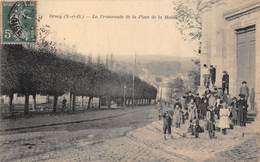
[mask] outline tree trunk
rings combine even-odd
[[[75,94],[73,94],[72,99],[72,111],[75,112],[75,108],[76,104],[75,106],[76,101],[75,103],[76,99],[76,98]]]
[[[91,96],[89,96],[88,105],[88,107],[86,108],[90,109],[91,101],[93,97]]]
[[[108,100],[108,107],[110,110],[111,106],[111,97],[109,95]]]
[[[33,97],[33,109],[35,112],[36,108],[36,94],[34,94]]]
[[[56,112],[57,107],[58,97],[56,94],[54,97],[53,108],[53,112]]]
[[[14,97],[13,93],[9,95],[9,113],[12,113],[13,111],[13,97]]]
[[[101,109],[101,97],[99,97],[99,102],[98,109]]]
[[[27,115],[29,114],[29,94],[26,94],[25,97],[25,101],[24,110],[24,114]]]
[[[70,91],[70,96],[69,107],[70,111],[72,108],[72,93]]]
[[[84,96],[82,96],[82,108],[84,111]]]

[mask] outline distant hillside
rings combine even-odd
[[[137,55],[136,58],[136,74],[145,80],[149,82],[154,83],[156,77],[160,77],[164,80],[168,80],[172,78],[174,78],[178,75],[182,75],[185,74],[194,67],[194,65],[191,60],[195,58],[187,58],[171,56],[149,55]],[[115,65],[114,70],[119,71],[128,72],[132,72],[134,59],[133,56],[125,55],[122,56],[115,56]]]
[[[171,75],[175,75],[179,73],[186,72],[194,67],[191,60],[195,58],[186,58],[171,56],[150,55],[138,55],[136,56],[137,68],[138,72],[142,72],[142,69],[141,71],[139,70],[144,68],[144,69],[149,71],[151,74],[158,75],[166,75],[164,76]],[[134,60],[133,56],[125,55],[121,56],[115,57],[115,61],[120,65],[125,67],[129,70],[131,71],[133,64]]]

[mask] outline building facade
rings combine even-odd
[[[239,92],[239,90],[242,81],[247,81],[250,91],[254,88],[256,98],[256,103],[260,103],[260,37],[260,0],[224,0],[219,4],[206,10],[202,16],[202,44],[201,65],[205,64],[210,65],[215,65],[217,70],[217,80],[216,85],[221,88],[222,80],[222,73],[224,70],[228,72],[230,76],[230,92],[232,96],[236,96]],[[257,106],[259,111],[260,106]]]

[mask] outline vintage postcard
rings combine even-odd
[[[33,162],[37,161],[66,162],[194,162],[260,162],[260,118],[258,113],[260,108],[260,0],[0,0],[0,158],[0,162]]]

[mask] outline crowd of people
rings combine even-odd
[[[177,128],[181,128],[185,123],[189,126],[187,131],[196,137],[199,137],[199,133],[206,132],[207,129],[210,139],[215,137],[215,131],[221,131],[223,135],[226,135],[228,129],[232,129],[237,126],[245,127],[247,122],[248,103],[249,93],[249,89],[245,80],[241,84],[240,92],[237,97],[232,97],[229,93],[229,74],[225,71],[223,72],[222,83],[222,87],[218,88],[215,86],[216,78],[216,69],[212,64],[207,72],[202,70],[204,81],[205,91],[201,94],[197,93],[195,94],[190,91],[180,98],[176,98],[174,104],[164,103],[158,103],[159,109],[159,120],[163,119],[163,128],[164,138],[166,139],[168,133],[172,138],[171,130],[173,125]],[[206,124],[204,126],[200,125],[201,121],[205,121]],[[252,109],[253,105],[254,104],[250,104]],[[208,65],[204,65],[205,69]]]

